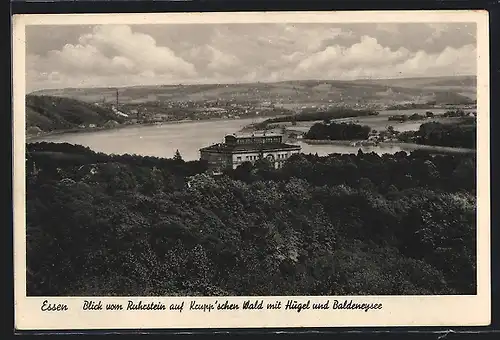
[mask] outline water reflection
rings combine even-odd
[[[38,141],[63,142],[88,146],[94,151],[112,154],[133,154],[171,158],[178,149],[185,160],[199,160],[199,149],[214,143],[222,142],[224,136],[238,131],[247,125],[264,120],[262,119],[244,119],[190,122],[152,126],[127,127],[122,129],[80,133],[73,133],[49,136],[38,139]],[[333,153],[357,153],[360,148],[365,153],[375,152],[380,154],[387,153],[395,153],[403,150],[397,146],[373,146],[325,145],[311,145],[300,142],[303,153],[317,154],[321,156]],[[417,112],[419,110],[409,110],[408,112],[392,111],[382,111],[379,116],[351,118],[358,123],[369,125],[373,128],[383,129],[390,125],[399,130],[417,130],[422,122],[406,122],[402,124],[387,121],[387,116],[400,113]],[[307,131],[310,127],[302,126]],[[299,130],[300,126],[293,128]]]

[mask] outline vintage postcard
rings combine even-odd
[[[13,17],[15,326],[17,330],[298,327],[469,326],[490,324],[489,75],[488,13],[484,11],[432,11],[354,12],[293,12],[18,15]]]

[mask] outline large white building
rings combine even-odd
[[[245,162],[254,162],[261,158],[265,158],[271,162],[275,168],[280,168],[287,159],[293,154],[300,153],[301,149],[300,145],[294,145],[283,143],[283,136],[279,134],[264,134],[259,135],[255,134],[247,135],[226,135],[224,143],[216,144],[200,149],[200,159],[207,161],[210,168],[221,170],[227,168],[235,168]]]

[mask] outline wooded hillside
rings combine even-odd
[[[38,127],[41,131],[48,132],[58,130],[72,129],[76,128],[80,125],[85,125],[94,124],[98,126],[102,125],[111,120],[119,122],[123,122],[123,117],[119,116],[109,109],[77,100],[68,98],[49,96],[28,95],[26,98],[26,129]]]
[[[37,143],[27,145],[27,295],[113,296],[176,295],[263,295],[476,294],[476,227],[475,156],[455,154],[433,156],[423,152],[388,154],[382,156],[371,154],[332,155],[325,157],[297,155],[288,160],[282,169],[274,170],[264,160],[253,165],[247,163],[219,177],[205,175],[206,163],[128,155],[116,156],[95,153],[87,148],[65,144]]]

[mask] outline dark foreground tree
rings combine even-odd
[[[178,149],[177,149],[174,155],[174,158],[172,159],[179,161],[183,160],[181,155]]]
[[[27,295],[120,296],[177,295],[257,295],[476,294],[476,230],[475,157],[470,155],[432,155],[422,152],[379,155],[372,153],[318,157],[314,155],[295,155],[280,169],[273,169],[263,160],[254,165],[249,162],[216,178],[205,173],[206,164],[135,156],[106,156],[78,146],[46,144],[27,145]]]

